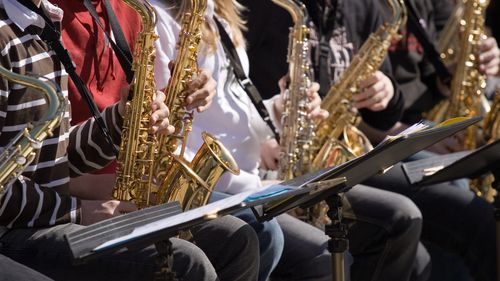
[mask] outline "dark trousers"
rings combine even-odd
[[[0,281],[13,281],[17,280],[28,281],[49,281],[53,280],[31,269],[8,258],[4,256],[0,255]]]
[[[152,246],[136,251],[123,251],[93,260],[83,265],[73,266],[69,249],[63,237],[65,233],[69,233],[83,226],[72,224],[67,224],[43,229],[20,229],[10,230],[0,238],[0,253],[1,253],[56,280],[86,280],[90,281],[99,280],[152,280],[154,273],[157,269],[155,263],[156,249]],[[197,228],[193,233],[195,244],[175,238],[171,239],[174,251],[173,268],[180,280],[188,281],[213,280],[243,281],[257,280],[258,266],[258,240],[252,228],[238,219],[230,216],[226,216],[206,223]]]
[[[422,239],[446,250],[451,251],[462,257],[474,278],[479,281],[495,280],[496,273],[495,232],[495,221],[493,215],[493,206],[482,199],[478,198],[470,191],[458,188],[449,183],[445,183],[423,187],[416,187],[409,185],[403,173],[402,167],[399,163],[385,174],[373,177],[366,183],[383,189],[399,193],[411,199],[421,210],[423,217]]]
[[[429,258],[425,249],[419,243],[420,232],[422,225],[421,213],[412,201],[401,195],[362,185],[358,185],[345,194],[345,203],[343,216],[350,226],[349,234],[350,252],[353,257],[350,276],[352,281],[402,281],[409,280],[415,270],[415,265],[420,264],[419,276],[424,280],[428,276]],[[331,257],[327,249],[328,237],[320,230],[288,215],[283,215],[277,218],[284,234],[285,244],[283,253],[278,266],[272,276],[272,280],[303,281],[331,281]]]

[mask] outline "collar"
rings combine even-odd
[[[45,26],[45,22],[42,17],[37,14],[36,12],[32,11],[17,1],[15,0],[0,0],[0,7],[4,8],[10,20],[15,24],[23,31],[29,26],[32,25],[42,28]],[[50,19],[55,22],[61,22],[63,15],[63,11],[46,0],[42,0],[42,4],[46,10]]]

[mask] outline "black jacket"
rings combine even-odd
[[[288,66],[286,59],[289,28],[292,24],[291,16],[286,11],[268,0],[240,0],[247,8],[246,16],[248,29],[246,36],[248,44],[248,53],[250,61],[250,77],[264,97],[269,97],[279,92],[277,81],[288,72]],[[374,30],[382,23],[379,4],[375,1],[369,0],[344,0],[342,6],[343,22],[349,39],[353,44],[356,51]],[[360,111],[365,122],[377,128],[384,130],[390,128],[400,119],[403,109],[403,103],[402,96],[397,86],[395,86],[395,95],[386,110],[379,112],[374,112],[364,109]],[[321,16],[320,11],[314,7],[316,0],[305,1],[311,17],[317,27]],[[387,60],[380,69],[391,78],[392,74],[391,65]],[[320,28],[316,28],[318,34]],[[322,31],[326,33],[323,27]]]

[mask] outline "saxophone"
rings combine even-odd
[[[500,89],[497,89],[495,97],[492,104],[491,109],[487,114],[484,119],[482,125],[483,130],[482,131],[483,141],[490,143],[500,139]],[[487,174],[471,180],[470,185],[471,190],[478,196],[484,198],[487,202],[493,203],[497,194],[497,190],[494,188],[492,186],[495,179],[493,175]]]
[[[307,116],[307,106],[309,99],[307,95],[307,91],[311,83],[309,77],[310,64],[309,61],[309,41],[308,43],[309,29],[307,26],[307,12],[305,6],[296,2],[295,0],[273,0],[274,3],[284,8],[291,14],[294,24],[290,31],[289,47],[288,57],[290,84],[284,96],[284,111],[282,115],[282,120],[283,128],[280,141],[281,149],[278,178],[282,180],[287,180],[308,172],[309,172],[312,159],[312,141],[314,136],[315,124]]]
[[[156,91],[153,74],[154,64],[154,43],[157,37],[154,31],[156,20],[156,14],[153,7],[147,1],[135,0],[124,0],[125,3],[138,12],[141,19],[142,29],[137,38],[135,45],[133,63],[132,67],[135,74],[131,87],[131,99],[126,103],[122,131],[122,139],[117,160],[116,182],[113,192],[113,198],[124,201],[131,201],[136,204],[139,209],[152,205],[154,194],[156,190],[154,184],[154,168],[158,147],[158,141],[154,135],[149,132],[151,111],[150,107]]]
[[[329,117],[317,124],[316,135],[313,146],[317,153],[311,166],[316,170],[329,166],[337,165],[367,152],[373,148],[368,138],[356,127],[360,121],[359,113],[352,105],[352,95],[358,92],[360,82],[376,72],[382,63],[393,39],[398,38],[398,30],[406,21],[406,11],[402,0],[387,0],[393,12],[394,20],[390,23],[385,23],[374,32],[361,47],[359,51],[348,68],[342,75],[338,83],[332,86],[320,106],[330,112]]]
[[[494,141],[500,139],[500,89],[497,89],[496,92],[491,109],[486,116],[483,122],[483,132],[484,140],[489,143]]]
[[[451,97],[442,101],[427,113],[426,118],[438,122],[456,116],[474,116],[487,114],[482,124],[482,134],[478,134],[478,126],[472,126],[466,129],[462,145],[462,149],[471,150],[484,142],[492,141],[498,138],[500,98],[497,96],[493,102],[493,107],[489,103],[484,94],[486,86],[486,75],[479,73],[479,60],[477,55],[481,40],[485,35],[484,23],[485,19],[485,12],[490,0],[463,0],[459,5],[462,10],[461,14],[456,14],[459,20],[450,19],[444,34],[443,41],[440,46],[441,56],[446,62],[450,61],[456,63],[456,68],[451,87]],[[492,203],[497,191],[492,188],[493,177],[492,175],[470,180],[470,188],[479,196]]]
[[[459,22],[461,32],[459,32],[458,47],[455,54],[456,58],[456,68],[451,86],[451,97],[437,104],[425,117],[437,123],[456,116],[477,116],[487,112],[490,106],[484,104],[484,92],[486,85],[486,75],[479,73],[479,57],[475,54],[479,53],[480,40],[485,36],[484,24],[485,18],[484,14],[490,0],[463,0],[463,16]],[[474,149],[477,145],[477,127],[473,126],[466,129],[463,145],[463,149]]]
[[[460,21],[463,15],[464,11],[463,3],[457,3],[454,10],[445,25],[439,36],[437,43],[437,48],[440,54],[440,57],[447,67],[456,62],[456,52],[458,44],[458,38],[457,33],[459,32],[458,28],[460,25]]]
[[[5,187],[19,176],[34,159],[37,151],[41,148],[43,139],[52,136],[52,132],[60,123],[63,117],[67,102],[60,92],[56,92],[53,88],[46,83],[38,79],[31,77],[18,74],[10,71],[0,65],[0,75],[8,80],[21,85],[36,89],[46,97],[49,107],[43,119],[31,123],[23,130],[16,135],[3,150],[0,156],[0,198],[5,191]]]
[[[190,163],[184,159],[184,153],[193,118],[193,112],[188,112],[184,106],[188,91],[188,84],[198,72],[197,57],[198,49],[201,39],[201,31],[205,18],[205,12],[207,5],[207,0],[190,0],[190,11],[183,14],[182,19],[182,25],[177,46],[178,52],[170,81],[165,91],[166,97],[166,104],[170,111],[169,121],[175,128],[174,134],[170,136],[160,136],[159,141],[159,150],[156,167],[157,185],[156,203],[179,201],[184,210],[192,209],[206,204],[218,180],[223,173],[228,171],[234,174],[239,174],[239,169],[233,157],[221,142],[207,132],[202,133],[203,144]],[[181,142],[180,153],[175,155],[180,140]]]

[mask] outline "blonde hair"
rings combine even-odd
[[[232,39],[236,47],[245,47],[245,41],[243,35],[243,31],[246,30],[246,22],[242,19],[241,14],[244,9],[244,7],[235,0],[214,0],[215,8],[215,14],[219,17],[227,21],[231,29]],[[208,54],[213,53],[216,49],[216,43],[219,39],[216,28],[205,22],[202,32],[202,39],[205,45],[201,51]],[[190,1],[182,0],[166,0],[167,4],[173,12],[173,16],[179,24],[182,16],[185,11],[189,10],[191,6]]]

